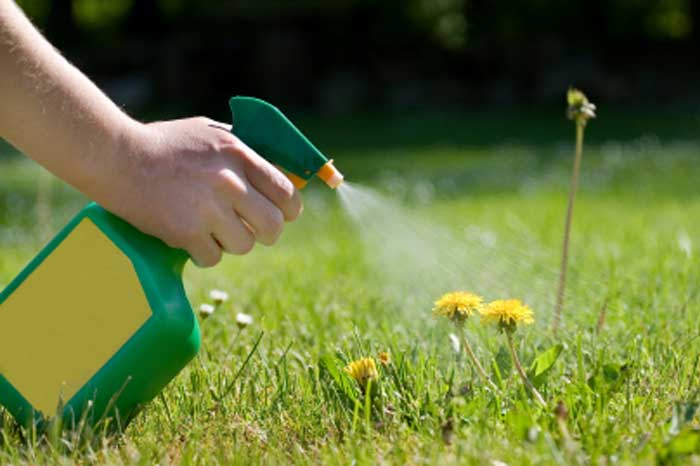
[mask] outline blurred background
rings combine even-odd
[[[327,115],[339,115],[357,112],[465,109],[542,105],[562,106],[563,91],[572,83],[585,89],[597,102],[622,106],[667,105],[697,108],[700,103],[700,2],[689,0],[393,0],[234,0],[19,0],[19,4],[60,50],[105,89],[117,102],[134,114],[204,113],[226,118],[225,100],[232,94],[257,95],[281,106]]]
[[[565,118],[565,93],[570,84],[581,88],[599,108],[598,118],[589,123],[576,216],[572,268],[593,285],[576,295],[583,304],[600,303],[599,292],[622,259],[628,266],[655,257],[673,257],[666,249],[700,234],[700,210],[697,183],[700,173],[700,0],[252,0],[21,0],[17,1],[52,42],[127,112],[143,120],[179,118],[199,114],[229,122],[228,97],[238,94],[259,96],[279,106],[350,179],[388,195],[386,212],[407,208],[398,222],[381,213],[370,218],[382,235],[388,222],[401,227],[394,237],[428,231],[418,242],[371,239],[370,246],[396,244],[390,269],[436,271],[425,266],[424,256],[445,258],[442,265],[454,268],[456,283],[466,283],[462,263],[489,264],[493,284],[503,284],[549,310],[550,286],[555,280],[573,151],[574,125]],[[0,286],[11,279],[27,259],[87,202],[84,197],[0,141]],[[345,221],[334,195],[316,182],[303,193],[308,208],[302,219],[287,229],[279,247],[269,250],[256,248],[251,258],[226,260],[232,270],[269,261],[269,269],[278,273],[284,256],[295,274],[303,252],[317,246],[319,256],[344,247],[354,258],[343,273],[359,273],[358,288],[366,291],[366,277],[357,271],[357,229]],[[628,237],[645,243],[648,255],[639,244],[627,252]],[[414,254],[441,243],[440,253]],[[433,234],[435,222],[445,226],[444,236]],[[326,238],[328,243],[309,245],[306,238]],[[425,215],[429,228],[417,228],[419,216]],[[343,263],[325,256],[313,263]],[[454,250],[464,250],[470,261],[461,261]],[[365,245],[367,256],[385,257]]]

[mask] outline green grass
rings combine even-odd
[[[228,291],[232,299],[203,324],[203,351],[120,436],[76,438],[71,432],[35,440],[20,432],[0,410],[0,463],[168,463],[489,464],[496,460],[512,465],[543,464],[696,464],[700,462],[698,363],[700,359],[697,240],[700,236],[700,145],[697,118],[620,118],[607,127],[605,117],[590,124],[573,227],[571,271],[562,332],[557,338],[548,330],[552,315],[574,129],[557,113],[534,119],[485,116],[450,120],[448,126],[439,118],[376,119],[335,124],[310,122],[308,131],[334,158],[351,179],[383,191],[392,204],[386,217],[369,215],[362,229],[348,220],[335,196],[317,184],[305,193],[306,208],[301,220],[289,226],[276,248],[258,248],[246,257],[230,257],[214,270],[187,269],[186,283],[191,301],[196,307],[213,287]],[[506,356],[503,336],[472,321],[466,328],[477,354],[503,392],[497,396],[487,391],[465,357],[454,353],[449,343],[450,323],[431,318],[432,299],[454,288],[470,289],[491,298],[520,296],[534,307],[537,322],[516,335],[519,353],[526,368],[545,350],[561,343],[564,349],[539,387],[550,407],[542,411],[523,389]],[[15,157],[0,164],[0,285],[5,285],[40,246],[33,212],[37,169]],[[351,359],[389,351],[393,363],[382,371],[374,404],[365,403],[357,388],[338,371]],[[85,200],[58,182],[53,185],[53,229],[66,222]],[[237,335],[236,312],[252,314],[256,322]],[[560,400],[569,414],[561,423],[553,413]],[[521,125],[529,129],[510,137]],[[606,320],[598,325],[603,307]]]

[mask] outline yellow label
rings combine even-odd
[[[150,308],[131,261],[89,219],[84,219],[0,306],[0,372],[34,408],[49,416],[55,413],[60,397],[65,402],[69,401],[151,316]]]

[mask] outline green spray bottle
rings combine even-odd
[[[189,257],[184,251],[171,248],[158,239],[146,234],[92,202],[71,220],[0,294],[0,402],[23,426],[41,422],[59,413],[68,424],[83,419],[92,424],[106,418],[115,418],[122,427],[129,422],[142,406],[158,394],[196,354],[200,345],[200,330],[182,284],[182,271]],[[334,189],[344,179],[333,165],[279,110],[262,100],[246,97],[234,97],[229,102],[233,117],[233,131],[237,137],[266,159],[282,168],[298,189],[302,187],[316,174]]]

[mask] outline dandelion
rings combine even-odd
[[[357,381],[361,388],[365,390],[367,383],[371,380],[377,380],[379,376],[375,362],[373,358],[369,357],[353,361],[343,369],[347,374]]]
[[[200,305],[198,310],[199,314],[202,319],[206,319],[212,315],[215,311],[215,310],[214,306],[205,303]]]
[[[220,305],[225,302],[228,301],[229,297],[228,293],[224,291],[216,289],[214,289],[210,291],[209,296],[216,306]]]
[[[507,331],[515,328],[518,324],[528,325],[534,323],[534,315],[531,309],[519,299],[509,299],[505,300],[497,300],[490,303],[480,310],[481,318],[482,323],[486,324],[491,323],[497,323],[502,330]]]
[[[556,300],[554,319],[552,323],[552,328],[555,333],[560,323],[565,294],[566,276],[568,265],[569,245],[574,203],[577,189],[582,155],[584,132],[588,120],[596,117],[596,106],[588,100],[584,93],[574,88],[569,88],[567,95],[567,117],[575,122],[576,128],[576,147],[566,214],[558,288]]]
[[[596,117],[595,111],[596,109],[596,105],[589,101],[583,92],[576,88],[570,87],[567,92],[567,118],[585,126],[588,120]]]
[[[482,323],[487,324],[496,324],[506,337],[512,361],[525,386],[529,389],[537,401],[544,407],[547,405],[544,399],[528,378],[516,353],[513,339],[513,335],[519,325],[528,325],[534,323],[534,315],[532,310],[519,299],[506,299],[493,301],[480,310]]]
[[[453,322],[462,341],[462,345],[475,367],[477,371],[488,386],[494,391],[498,391],[497,387],[490,379],[483,367],[478,360],[467,339],[464,329],[464,322],[483,306],[483,298],[473,293],[462,291],[457,291],[445,294],[434,303],[433,312],[434,315],[448,318]]]
[[[250,315],[243,313],[238,313],[236,316],[236,324],[240,330],[252,324],[253,322],[253,317]]]
[[[445,294],[434,303],[433,311],[434,315],[446,317],[456,323],[462,323],[481,307],[483,302],[483,298],[470,292],[461,291],[458,291]]]
[[[390,354],[386,351],[380,351],[378,354],[378,359],[382,366],[387,367],[391,362]]]

